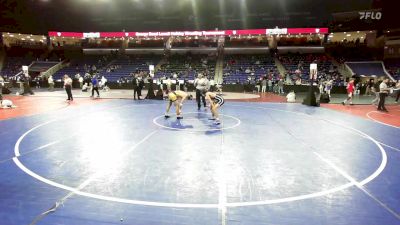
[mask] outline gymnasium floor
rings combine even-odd
[[[163,118],[166,101],[138,101],[113,99],[103,100],[77,99],[71,104],[64,103],[64,98],[52,97],[13,97],[14,101],[21,105],[21,109],[1,110],[0,131],[0,224],[11,225],[32,224],[55,225],[100,225],[119,224],[142,225],[294,225],[400,225],[400,123],[400,107],[396,105],[389,106],[390,114],[368,113],[375,110],[370,106],[352,106],[326,105],[316,108],[296,104],[232,101],[227,101],[221,111],[222,125],[214,126],[208,119],[209,111],[197,111],[194,101],[188,101],[184,108],[184,119],[180,122],[173,117],[167,120]],[[259,100],[272,98],[266,95]]]

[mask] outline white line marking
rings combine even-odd
[[[54,141],[47,144],[39,147],[31,151],[35,151],[43,149],[58,143],[60,142],[60,140],[58,141]]]
[[[386,144],[379,142],[381,144],[387,147],[393,149],[391,150],[399,151],[400,153],[400,149],[396,148]]]
[[[370,116],[371,113],[374,113],[385,114],[387,113],[382,113],[378,111],[371,111],[367,113],[366,116],[371,120],[377,123],[388,126],[398,129],[400,129],[400,127],[385,123],[375,119]],[[389,115],[390,115],[390,114],[386,114]]]
[[[153,202],[149,201],[143,201],[119,198],[117,197],[104,196],[85,192],[79,190],[47,179],[33,172],[27,168],[19,161],[17,157],[14,157],[13,160],[16,165],[27,174],[43,182],[55,187],[74,192],[76,194],[83,196],[109,201],[138,205],[183,208],[219,208],[220,204],[202,204],[180,203]],[[272,204],[296,201],[318,197],[334,193],[345,189],[355,185],[351,181],[349,183],[330,189],[314,193],[284,198],[261,201],[226,203],[226,207],[236,207],[251,206]],[[364,133],[354,128],[332,121],[324,119],[321,119],[351,130],[373,141],[380,149],[382,157],[382,161],[378,169],[371,175],[359,183],[364,185],[377,177],[385,168],[387,161],[387,156],[385,151],[381,145],[376,140]],[[29,130],[20,137],[17,142],[14,149],[15,155],[19,155],[19,146],[24,137],[36,129],[40,127],[56,121],[55,119],[39,125]],[[310,118],[314,118],[313,116],[303,113],[289,111],[262,107],[251,107],[253,108],[257,108],[278,111],[287,112],[309,117]],[[239,107],[246,108],[245,106],[241,106]]]
[[[227,201],[227,186],[226,175],[229,171],[226,171],[226,161],[225,159],[223,150],[224,146],[224,133],[222,133],[221,136],[220,160],[219,165],[217,170],[218,174],[218,198],[218,211],[221,223],[221,225],[226,225],[227,215],[227,209],[226,205]]]
[[[57,121],[55,120],[50,120],[50,121],[43,123],[31,129],[26,132],[17,140],[14,150],[15,156],[18,157],[20,156],[19,146],[21,142],[26,135],[27,135],[34,130],[36,130],[36,129],[51,123]],[[15,147],[18,146],[18,148]]]
[[[218,204],[218,209],[221,219],[220,217],[221,223],[222,225],[226,225],[226,218],[227,206],[226,208],[227,200],[227,191],[226,193],[227,186],[225,177],[226,173],[225,168],[224,158],[222,155],[221,160],[218,170],[218,186],[219,192],[218,197],[219,195]]]
[[[375,201],[381,206],[388,211],[394,216],[398,219],[400,219],[400,215],[395,212],[382,202],[374,196],[364,187],[363,188],[363,184],[356,181],[353,177],[348,174],[343,170],[338,167],[333,163],[326,159],[316,152],[314,152],[321,160],[330,166],[336,171],[348,180],[358,188]]]

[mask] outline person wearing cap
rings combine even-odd
[[[177,119],[183,119],[182,114],[181,116],[183,103],[184,102],[188,95],[186,92],[182,91],[172,91],[168,93],[168,97],[169,103],[168,103],[165,115],[165,118],[169,118],[169,111],[171,107],[172,103],[174,103],[176,110]]]

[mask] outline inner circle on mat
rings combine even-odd
[[[25,132],[18,140],[14,148],[15,156],[13,159],[14,163],[23,171],[34,178],[52,186],[72,192],[75,194],[92,198],[115,202],[139,205],[166,207],[197,208],[216,208],[221,207],[217,197],[214,202],[210,203],[187,203],[179,201],[172,202],[167,200],[154,199],[139,200],[133,199],[128,196],[123,196],[119,197],[112,194],[108,195],[105,193],[101,194],[93,190],[83,190],[78,187],[71,184],[64,184],[64,182],[57,182],[40,174],[40,171],[33,171],[20,160],[20,145],[26,137],[30,138],[29,135],[40,128],[53,125],[61,120],[55,120],[40,124]],[[364,137],[377,146],[380,151],[382,159],[378,168],[365,178],[357,183],[353,182],[344,183],[334,187],[316,192],[302,194],[279,198],[271,199],[247,201],[236,201],[226,202],[221,206],[230,207],[235,207],[272,204],[295,201],[319,197],[335,193],[353,186],[357,184],[364,185],[370,182],[378,176],[382,172],[386,165],[387,161],[386,153],[380,144],[376,140],[359,130],[324,119],[336,126],[350,130]],[[197,153],[201,158],[201,151],[194,152],[190,149],[182,149],[175,150],[180,153],[178,156],[183,157],[182,163],[189,165],[184,175],[188,176],[188,178],[193,178],[192,183],[197,182],[193,173],[199,172],[189,166],[191,165],[190,157],[194,157],[193,153]],[[312,116],[299,112],[260,107],[246,107],[259,110],[262,109],[303,116],[308,118],[312,118]],[[225,173],[236,172],[234,171],[223,171],[219,176],[227,178]],[[153,154],[150,149],[144,147],[143,152],[150,152],[149,157]],[[227,190],[222,186],[218,192],[222,193]],[[206,161],[202,163],[207,166],[210,162]],[[190,120],[191,116],[183,115]],[[229,197],[229,193],[225,193],[225,197]],[[135,165],[136,168],[140,168],[140,165]],[[162,143],[158,143],[158,146],[162,146]],[[184,176],[178,178],[184,180]],[[161,186],[167,184],[161,182]],[[145,173],[139,175],[147,176]],[[92,179],[96,182],[96,177]],[[136,157],[142,157],[140,154]],[[160,176],[155,179],[159,180]],[[185,143],[180,142],[184,145]],[[200,114],[196,112],[195,114]]]
[[[153,123],[160,127],[167,129],[174,130],[189,131],[198,132],[215,131],[231,129],[236,127],[240,125],[241,123],[240,119],[229,115],[219,114],[221,124],[215,125],[213,120],[209,120],[212,118],[211,113],[199,112],[185,112],[187,113],[182,113],[183,119],[177,119],[176,116],[171,116],[170,118],[166,119],[164,115],[159,116],[153,119]]]

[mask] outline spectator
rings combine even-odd
[[[144,83],[145,85],[144,80],[142,76],[139,78],[138,93],[138,99],[141,100],[141,98],[140,98],[142,95],[142,90],[144,87]]]
[[[48,82],[49,88],[48,89],[49,91],[53,91],[54,89],[54,81],[52,76],[51,74],[48,78]]]
[[[284,80],[280,79],[277,84],[278,88],[278,94],[284,94],[283,85],[284,87],[283,81]]]
[[[287,101],[287,102],[294,103],[296,100],[296,96],[294,91],[292,90],[293,91],[289,92],[287,96],[286,95]]]
[[[333,84],[333,80],[328,80],[330,81],[326,81],[325,84],[325,91],[328,95],[330,99],[331,97],[331,91]]]
[[[256,86],[257,92],[260,92],[261,86],[261,81],[259,78],[256,83]]]
[[[139,88],[139,83],[138,76],[139,75],[135,74],[132,81],[133,85],[134,93],[134,100],[136,100],[136,95],[137,97],[140,101]]]
[[[268,79],[268,91],[271,92],[273,91],[273,84],[272,79]]]
[[[72,90],[72,80],[67,74],[65,75],[64,76],[64,87],[66,91],[67,95],[68,96],[67,101],[73,101]]]
[[[94,95],[95,90],[97,94],[97,98],[101,97],[100,96],[98,88],[99,88],[99,82],[97,78],[97,76],[93,76],[92,81],[91,79],[92,87],[92,92],[91,96],[93,99]]]
[[[400,96],[400,80],[398,80],[396,85],[395,88],[397,92],[396,97],[395,103],[396,102],[397,104]]]
[[[26,74],[22,76],[24,77],[23,84],[23,88],[24,90],[22,94],[20,95],[25,95],[26,93],[30,93],[28,94],[34,95],[33,91],[31,90],[30,83],[31,78],[29,74]]]
[[[84,79],[83,77],[79,75],[78,82],[79,82],[79,86],[82,90]]]
[[[261,86],[262,86],[261,92],[264,93],[266,92],[267,83],[267,79],[265,78],[263,78],[261,82]]]
[[[354,79],[351,79],[347,86],[347,92],[348,96],[347,99],[342,102],[343,106],[344,105],[348,102],[350,102],[350,105],[353,105],[352,100],[354,94],[355,88],[354,83]]]
[[[5,82],[4,84],[5,80],[0,74],[0,100],[2,100],[3,87],[5,87]]]
[[[375,80],[371,79],[367,82],[366,87],[365,94],[363,95],[371,96],[371,91],[373,84],[374,86],[374,81]]]

